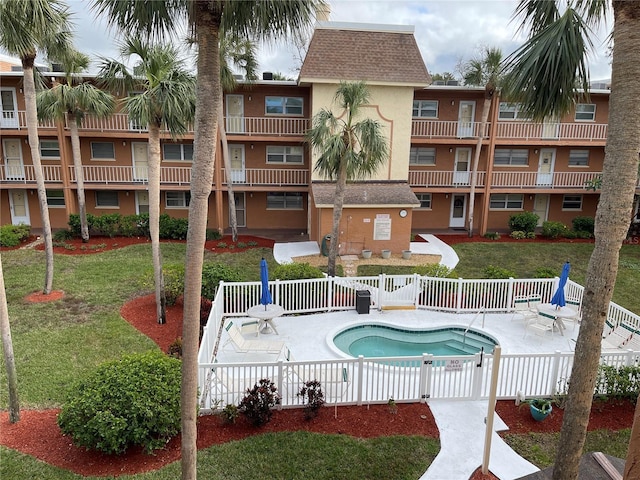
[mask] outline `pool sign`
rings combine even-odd
[[[457,371],[462,370],[464,361],[459,359],[455,359],[453,360],[447,360],[445,364],[445,371]]]

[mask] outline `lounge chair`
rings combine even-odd
[[[602,349],[619,349],[624,348],[624,345],[631,340],[632,336],[632,332],[625,326],[621,324],[611,328],[607,334],[608,335],[603,336],[602,343]]]
[[[238,369],[218,367],[212,368],[211,385],[211,398],[218,401],[222,401],[225,404],[238,404],[242,398],[246,395],[248,389],[252,389],[263,378],[267,378],[278,386],[279,378],[274,371],[270,376],[264,372],[253,372],[257,375],[251,375],[252,372],[246,372]],[[242,373],[250,375],[242,377]]]
[[[272,353],[281,353],[286,344],[281,341],[262,340],[252,339],[249,340],[245,339],[240,330],[232,321],[228,321],[224,328],[227,332],[229,336],[229,341],[233,342],[233,343],[237,352],[243,352],[258,351]]]
[[[530,310],[528,297],[524,296],[515,296],[514,299],[514,313],[511,319],[512,320],[518,315],[522,316],[526,323],[532,320],[537,317],[536,313]]]

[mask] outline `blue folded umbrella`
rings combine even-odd
[[[263,257],[260,263],[260,276],[262,285],[260,303],[265,305],[265,311],[267,305],[273,303],[271,295],[269,288],[269,281],[268,266],[266,261]]]
[[[560,277],[557,289],[552,298],[550,303],[559,307],[564,307],[566,304],[564,292],[564,288],[567,282],[570,270],[570,264],[567,260],[564,265]]]

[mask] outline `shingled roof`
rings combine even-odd
[[[431,79],[423,60],[413,34],[413,27],[403,26],[368,25],[364,24],[320,22],[313,34],[300,74],[300,82],[324,80],[338,80],[392,83],[424,87],[431,83]]]
[[[386,205],[391,206],[419,206],[420,203],[408,184],[405,182],[363,182],[359,183],[348,183],[345,189],[344,200],[344,206],[382,206]],[[333,206],[336,184],[331,182],[314,182],[312,185],[312,191],[314,202],[317,207],[326,207]]]

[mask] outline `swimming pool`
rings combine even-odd
[[[486,353],[491,353],[498,342],[490,336],[471,329],[465,334],[465,328],[455,327],[444,327],[426,330],[413,330],[392,326],[376,324],[364,324],[347,328],[334,335],[333,341],[336,347],[346,354],[356,357],[360,355],[368,357],[420,356],[424,353],[442,356],[472,355],[479,352],[483,348]]]

